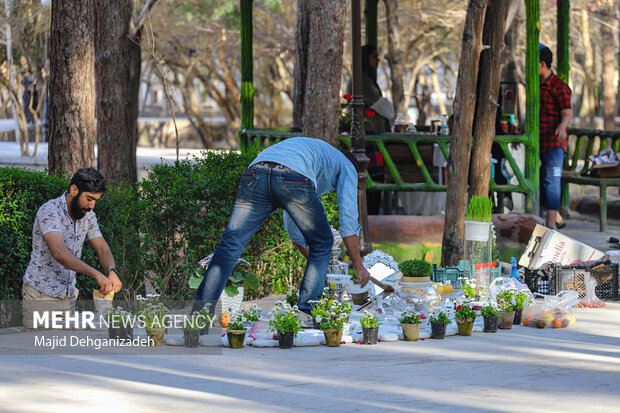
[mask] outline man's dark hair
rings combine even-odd
[[[106,189],[106,181],[100,173],[95,169],[91,167],[86,168],[81,168],[77,170],[71,179],[69,186],[76,185],[76,186],[80,192],[105,193]]]
[[[542,47],[541,46],[539,50],[540,54],[540,61],[545,63],[546,64],[547,68],[551,68],[551,66],[553,59],[553,54],[549,48],[545,46]]]
[[[377,73],[370,65],[370,55],[377,50],[376,46],[371,44],[367,44],[363,46],[362,45],[361,50],[362,72],[366,73],[368,76],[376,82]]]
[[[352,152],[346,149],[340,149],[341,153],[351,162],[356,169],[357,169],[357,161],[355,157]]]

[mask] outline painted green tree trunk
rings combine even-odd
[[[252,44],[253,40],[253,23],[252,19],[253,7],[253,0],[241,0],[240,6],[241,16],[241,55],[240,59],[241,67],[241,91],[240,95],[241,105],[241,129],[253,127],[254,113],[254,98],[253,75],[253,48]],[[240,142],[239,143],[242,150],[246,149],[248,145],[247,138],[239,135]]]
[[[364,16],[365,20],[364,24],[365,28],[365,44],[371,44],[377,46],[378,36],[378,26],[377,19],[378,0],[366,0],[365,5]]]
[[[530,190],[527,195],[526,200],[526,211],[536,215],[539,213],[539,169],[540,165],[539,152],[539,98],[540,94],[539,87],[539,43],[540,21],[540,0],[525,0],[526,8],[526,26],[527,30],[526,43],[526,115],[525,130],[528,137],[528,147],[526,150],[525,168],[526,178],[530,186]]]
[[[558,76],[567,83],[569,81],[568,77],[570,68],[569,63],[569,35],[570,13],[570,0],[558,0],[557,5],[557,64]]]

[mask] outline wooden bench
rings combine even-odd
[[[569,129],[569,143],[568,150],[565,155],[562,179],[562,208],[568,208],[570,199],[569,192],[569,184],[599,186],[599,199],[600,231],[604,233],[607,229],[607,200],[606,191],[608,187],[613,186],[620,187],[620,177],[616,178],[602,178],[589,175],[592,164],[589,158],[592,154],[596,155],[605,148],[610,147],[617,153],[620,143],[620,131],[611,131],[584,129]]]

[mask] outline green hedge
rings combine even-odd
[[[255,155],[231,152],[209,152],[190,161],[180,161],[173,164],[160,163],[153,167],[146,178],[134,187],[127,185],[109,188],[97,204],[96,211],[101,230],[112,251],[124,285],[123,293],[125,298],[144,293],[147,283],[166,298],[193,299],[193,291],[187,287],[187,281],[196,267],[199,260],[214,251],[231,214],[241,173]],[[21,281],[30,258],[32,226],[38,208],[49,199],[60,196],[67,187],[69,181],[50,176],[45,173],[15,168],[0,168],[0,277],[3,281],[0,291],[0,299],[15,299],[20,297]],[[281,210],[268,218],[252,239],[243,255],[251,264],[262,282],[258,290],[246,292],[246,299],[286,292],[287,285],[297,285],[302,277],[305,260],[293,247],[284,229]],[[335,194],[328,194],[323,199],[330,222],[337,227],[337,211]],[[78,288],[84,296],[89,296],[96,283],[88,277],[78,275]],[[91,265],[99,267],[95,254],[88,244],[84,248],[83,259]]]

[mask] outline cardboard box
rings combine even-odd
[[[620,177],[620,165],[619,161],[614,163],[610,163],[604,164],[593,165],[592,169],[598,169],[599,173],[599,177],[604,178],[613,178]],[[620,151],[614,155],[616,155],[616,159],[620,159]]]
[[[596,261],[605,257],[605,253],[570,238],[556,231],[541,225],[536,225],[525,251],[519,261],[519,265],[534,270],[538,269],[547,263],[554,263],[566,266],[570,265],[576,262]]]

